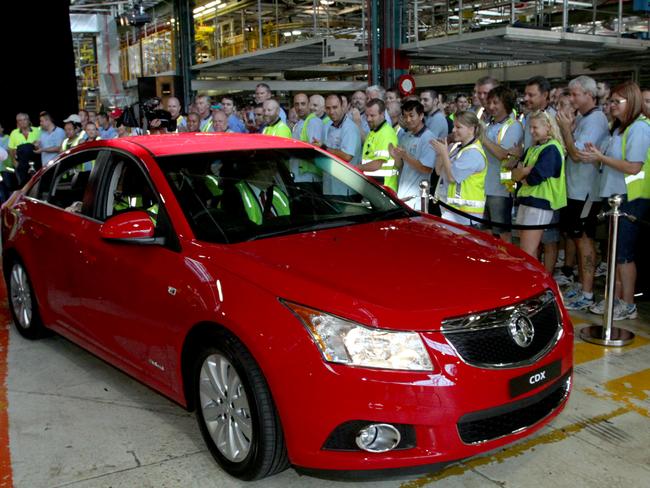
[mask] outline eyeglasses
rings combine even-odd
[[[610,99],[610,103],[616,105],[620,105],[626,102],[627,102],[627,100],[623,98],[619,99]]]

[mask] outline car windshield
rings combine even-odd
[[[280,235],[409,216],[413,213],[402,206],[381,188],[370,183],[353,169],[314,149],[266,149],[194,154],[160,157],[156,160],[165,174],[197,238],[208,242],[233,243]]]

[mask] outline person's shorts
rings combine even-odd
[[[560,241],[560,231],[558,225],[544,230],[541,240],[542,244],[555,243]],[[551,224],[558,224],[560,221],[560,210],[555,210],[552,217]]]
[[[630,263],[635,261],[638,236],[640,231],[640,224],[629,220],[622,216],[619,220],[616,260],[618,264]],[[650,215],[650,199],[645,199],[639,198],[630,202],[626,201],[620,206],[620,211],[627,214],[632,215],[637,218],[646,220]]]
[[[511,197],[493,196],[487,196],[486,199],[483,218],[490,221],[501,224],[505,224],[509,226],[512,224],[512,214],[513,200]],[[489,226],[489,224],[484,224],[485,228],[489,228],[494,235],[498,235],[511,231],[511,227],[493,226]]]
[[[538,208],[525,205],[519,205],[516,221],[518,225],[528,225],[533,226],[550,224],[553,217],[553,211]]]
[[[600,202],[596,202],[567,199],[567,206],[562,209],[560,219],[562,232],[566,232],[569,238],[576,239],[586,235],[590,238],[595,238],[598,221],[597,216],[600,210],[601,206]]]

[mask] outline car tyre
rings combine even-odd
[[[42,322],[38,308],[37,300],[32,287],[31,282],[25,267],[21,262],[16,260],[11,264],[11,268],[7,277],[8,301],[15,326],[19,333],[24,337],[28,339],[37,339],[45,336],[47,331]]]
[[[243,344],[230,334],[224,333],[213,342],[213,346],[202,349],[195,360],[194,375],[194,390],[197,420],[203,437],[211,453],[220,466],[230,475],[243,480],[256,480],[278,473],[288,468],[289,463],[282,428],[270,391],[260,368]]]

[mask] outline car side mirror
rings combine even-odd
[[[139,210],[135,210],[116,215],[108,218],[104,224],[99,228],[100,238],[110,241],[137,244],[159,244],[161,240],[154,238],[155,227],[150,217],[145,211]]]

